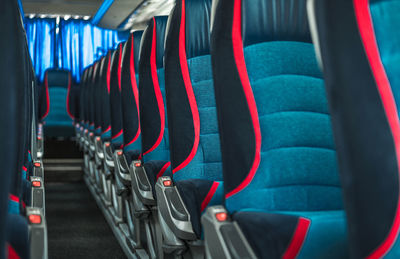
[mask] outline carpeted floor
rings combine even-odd
[[[122,259],[127,257],[124,254],[96,203],[83,181],[80,182],[47,183],[45,187],[46,193],[46,215],[48,231],[48,243],[49,259],[56,259],[61,258],[76,259],[83,258],[88,259],[92,258],[101,259]]]

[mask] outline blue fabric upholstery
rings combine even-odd
[[[336,210],[342,208],[341,188],[337,172],[336,157],[322,76],[317,66],[312,44],[296,42],[267,42],[246,47],[244,51],[246,65],[257,106],[262,135],[261,160],[257,173],[249,186],[236,195],[226,200],[227,209],[233,212],[239,209],[250,208],[256,208],[268,211],[279,210]],[[280,55],[284,51],[286,55]]]
[[[49,87],[50,103],[50,110],[48,116],[45,118],[45,122],[46,126],[65,126],[69,127],[72,125],[72,121],[70,117],[68,115],[66,111],[66,105],[67,89],[63,87],[60,87],[54,86],[50,88]]]
[[[53,69],[46,71],[45,80],[45,86],[48,90],[49,98],[49,108],[47,116],[43,119],[45,126],[45,134],[48,136],[73,136],[73,126],[71,117],[68,115],[67,106],[67,100],[68,88],[70,87],[71,81],[70,73],[68,71]],[[43,102],[48,101],[44,97]]]
[[[196,155],[188,165],[174,174],[174,180],[191,179],[206,179],[212,181],[222,181],[222,169],[220,145],[214,92],[213,85],[211,65],[211,59],[210,55],[194,57],[188,60],[188,66],[190,75],[199,113],[200,123],[200,137],[199,144]]]
[[[215,7],[211,46],[214,80],[221,140],[225,189],[225,206],[238,223],[258,258],[344,258],[348,256],[346,221],[342,203],[342,190],[339,178],[332,129],[323,79],[317,63],[307,23],[306,1],[260,0],[219,0]]]

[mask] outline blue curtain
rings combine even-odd
[[[47,68],[54,67],[54,59],[55,37],[56,19],[44,19],[34,18],[32,19],[24,19],[26,32],[28,41],[28,46],[32,61],[34,67],[37,75],[37,78],[42,81],[43,79],[44,73]]]
[[[55,19],[37,19],[25,19],[25,23],[29,47],[38,78],[43,81],[44,70],[53,67],[67,69],[71,71],[74,79],[78,82],[80,81],[80,76],[84,68],[91,64],[100,57],[106,53],[109,49],[113,49],[117,46],[119,42],[124,41],[129,37],[129,33],[103,29],[92,25],[89,21],[74,19],[65,20],[61,19],[58,25]],[[31,29],[28,34],[28,29],[35,26],[35,30]],[[49,28],[45,27],[41,24],[46,24]],[[38,46],[40,46],[40,51],[37,50]]]
[[[77,81],[80,81],[80,75],[83,69],[105,54],[110,49],[114,49],[118,43],[127,39],[129,35],[128,33],[102,29],[92,25],[89,21],[81,20],[74,20],[70,19],[68,20],[61,20],[60,25],[60,31],[57,44],[57,57],[58,67],[67,69],[71,71]]]

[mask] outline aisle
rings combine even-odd
[[[50,182],[45,185],[46,191],[46,215],[48,230],[48,244],[49,258],[53,259],[64,258],[72,258],[77,259],[82,258],[89,259],[94,258],[121,259],[126,258],[124,254],[96,203],[91,196],[89,191],[83,181],[78,182],[64,182],[58,183]]]

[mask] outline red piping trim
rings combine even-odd
[[[48,85],[48,73],[46,70],[45,75],[45,83],[46,99],[47,105],[45,114],[43,115],[42,120],[43,120],[48,116],[50,108],[50,101]]]
[[[112,137],[112,141],[113,140],[119,137],[119,135],[120,137],[123,132],[122,128],[120,131],[121,132],[119,132],[114,136]]]
[[[244,57],[243,48],[243,44],[241,32],[241,0],[235,0],[234,7],[234,14],[233,21],[232,36],[233,52],[237,68],[249,109],[251,117],[254,130],[255,138],[255,154],[252,165],[249,172],[246,177],[238,186],[228,193],[226,195],[226,199],[244,189],[247,185],[248,186],[254,177],[259,165],[261,158],[260,159],[261,145],[261,133],[259,121],[257,108],[253,93],[248,76],[247,70]]]
[[[160,131],[157,139],[153,146],[148,150],[144,152],[143,151],[143,155],[147,154],[151,152],[158,147],[162,140],[165,128],[165,115],[164,104],[160,88],[157,71],[156,62],[156,22],[154,16],[153,19],[153,25],[154,23],[153,30],[152,45],[150,61],[151,73],[152,80],[153,82],[153,86],[158,105],[160,120],[161,125],[160,126]]]
[[[201,205],[201,211],[202,213],[207,206],[211,200],[217,190],[220,183],[221,182],[213,182],[213,183],[209,191],[206,196]]]
[[[67,105],[67,112],[69,116],[70,116],[73,121],[75,118],[72,114],[70,110],[70,106],[69,102],[70,98],[71,86],[71,76],[69,73],[68,80],[68,84],[67,99],[66,103]]]
[[[27,171],[27,168],[24,166],[22,166],[22,170],[25,171]]]
[[[135,73],[134,60],[134,37],[132,33],[130,60],[130,75],[132,90],[135,99],[137,110],[138,128],[136,133],[132,140],[126,145],[124,146],[128,146],[135,142],[138,138],[141,132],[140,122],[139,105],[139,96]]]
[[[118,68],[118,82],[119,90],[121,93],[121,70],[122,54],[122,42],[119,46]]]
[[[107,67],[107,76],[106,74],[107,87],[108,95],[110,92],[110,83],[111,77],[110,73],[111,69],[111,54],[109,51],[108,55],[109,55]]]
[[[168,162],[161,168],[161,170],[159,172],[156,176],[156,180],[157,182],[158,178],[162,176],[170,165],[172,163]]]
[[[109,127],[101,133],[103,134],[111,130],[111,126],[107,126]]]
[[[20,202],[20,198],[18,196],[11,194],[9,194],[9,199],[12,201],[19,203]]]
[[[7,250],[8,252],[7,259],[20,259],[20,257],[14,249],[10,244],[7,244]]]
[[[186,51],[185,18],[185,0],[182,0],[182,8],[180,29],[179,36],[179,56],[182,75],[188,97],[189,102],[193,118],[194,129],[194,133],[195,137],[192,149],[188,157],[179,165],[173,169],[173,173],[175,173],[183,168],[188,165],[195,155],[198,147],[200,134],[200,122],[198,110],[197,105],[192,86],[188,67],[187,60]]]
[[[374,77],[376,82],[378,92],[379,92],[392,134],[396,153],[398,170],[400,170],[400,126],[398,113],[392,90],[383,65],[381,59],[378,47],[376,41],[372,19],[370,12],[368,0],[353,0],[356,18],[361,37],[368,60]],[[367,258],[371,259],[378,258],[382,258],[391,248],[394,244],[398,236],[400,224],[400,198],[398,198],[396,212],[391,228],[386,238]]]
[[[300,217],[298,221],[296,229],[288,246],[288,247],[282,257],[282,259],[292,259],[296,258],[300,251],[304,243],[311,221],[308,219]]]

